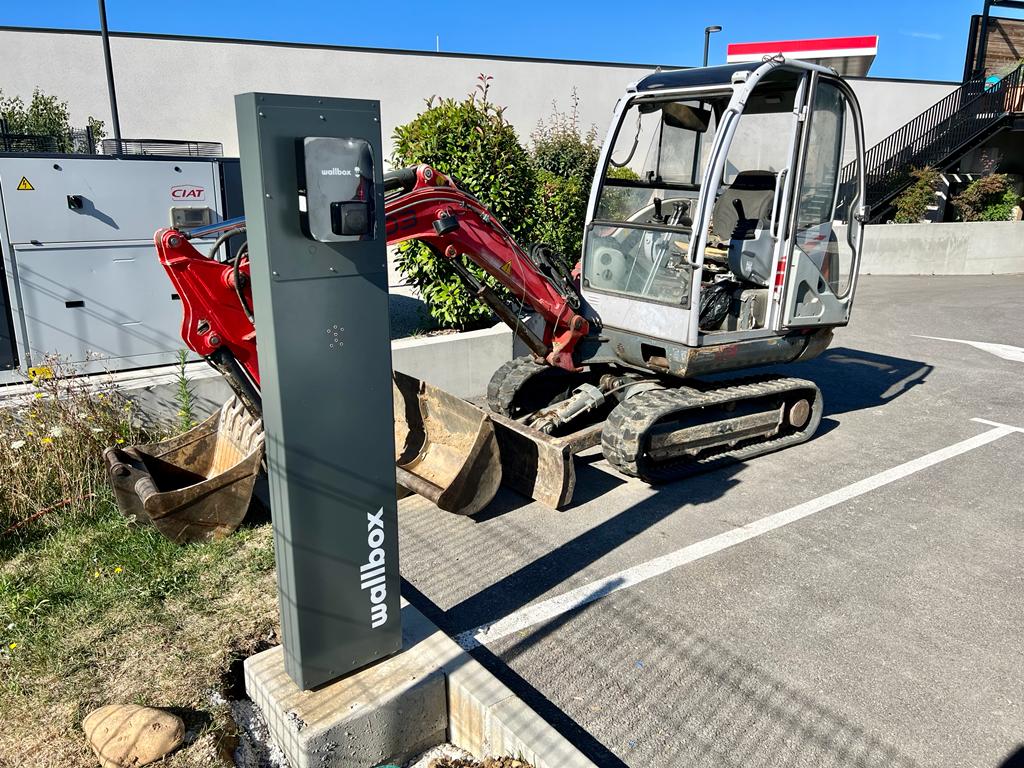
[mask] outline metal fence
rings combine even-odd
[[[102,144],[102,154],[142,155],[163,156],[182,156],[207,158],[223,156],[223,144],[216,142],[187,141],[156,139],[121,139],[120,144],[120,153],[117,152],[118,146],[118,141],[114,139],[103,139]]]
[[[211,158],[223,156],[223,144],[216,142],[192,141],[161,139],[121,139],[119,147],[116,139],[105,139],[98,141],[91,128],[73,129],[63,134],[32,134],[11,132],[7,121],[0,117],[0,152],[17,153],[50,153],[152,156],[169,156]]]
[[[29,153],[60,153],[97,154],[97,144],[91,128],[73,129],[63,134],[31,134],[10,132],[6,119],[0,118],[0,152]]]

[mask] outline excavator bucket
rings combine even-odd
[[[501,458],[493,424],[488,414],[466,401],[429,384],[396,371],[393,375],[397,483],[400,487],[429,499],[442,509],[456,514],[471,515],[483,509],[496,494],[502,478]]]
[[[152,524],[167,537],[179,542],[222,538],[236,529],[247,512],[263,456],[264,436],[261,421],[251,416],[240,401],[234,397],[201,424],[178,436],[156,443],[132,446],[125,449],[110,447],[103,452],[120,512],[139,522]]]
[[[264,437],[261,420],[252,417],[239,400],[233,397],[216,413],[186,433],[161,442],[104,450],[104,457],[120,511],[139,522],[151,524],[168,537],[178,542],[219,539],[234,531],[246,515],[263,456]],[[495,495],[501,482],[502,468],[494,426],[488,414],[464,400],[414,378],[395,372],[393,391],[395,411],[396,473],[398,487],[428,498],[440,508],[456,514],[471,515],[483,509]]]

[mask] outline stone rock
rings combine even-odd
[[[185,730],[183,721],[174,714],[159,709],[127,704],[101,706],[86,716],[82,724],[85,735],[100,762],[102,768],[136,768],[157,760],[177,748],[183,741]]]

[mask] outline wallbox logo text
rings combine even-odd
[[[341,169],[337,167],[329,169],[322,169],[320,174],[327,176],[353,176],[353,171],[349,169]]]
[[[360,568],[361,589],[369,590],[370,606],[371,628],[376,628],[386,623],[388,618],[386,600],[385,553],[383,547],[385,536],[383,524],[383,506],[374,514],[367,513],[367,544],[370,549],[367,560]]]

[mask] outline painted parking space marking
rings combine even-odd
[[[1024,363],[1024,348],[1004,344],[956,339],[930,336],[916,335],[915,338],[920,338],[950,342],[968,345],[980,350],[1009,361]]]
[[[1024,433],[1024,428],[1001,424],[980,419],[972,419],[977,422],[993,425],[992,429],[884,471],[814,499],[682,548],[519,610],[498,620],[461,633],[454,638],[459,645],[468,650],[495,642],[503,638],[581,607],[621,590],[638,584],[845,502],[920,471],[1015,433]]]
[[[971,421],[995,427],[1003,428],[1018,432],[1024,433],[1024,427],[1019,427],[981,418],[972,418]]]

